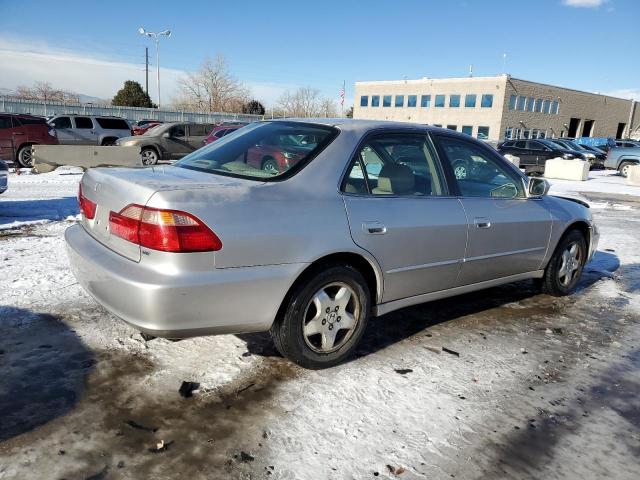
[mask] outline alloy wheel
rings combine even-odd
[[[143,150],[141,154],[143,164],[146,165],[152,165],[157,163],[157,155],[153,150],[147,149],[148,150]]]
[[[565,287],[569,286],[574,280],[581,265],[582,255],[581,248],[578,243],[570,243],[562,254],[561,259],[561,264],[558,270],[558,279],[561,285]]]
[[[18,163],[22,166],[27,168],[32,167],[33,161],[31,147],[24,147],[20,150],[18,158]]]

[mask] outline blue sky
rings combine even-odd
[[[174,35],[161,43],[161,65],[163,69],[163,102],[174,96],[178,77],[197,68],[207,55],[224,54],[233,73],[252,88],[255,95],[270,105],[287,87],[308,86],[320,89],[324,95],[337,98],[342,81],[346,80],[348,101],[353,95],[353,81],[467,75],[471,63],[477,76],[503,73],[502,52],[507,52],[507,72],[516,77],[591,91],[640,96],[640,53],[637,22],[640,17],[640,3],[636,0],[436,1],[326,1],[309,3],[300,1],[186,2],[123,2],[0,0],[0,89],[47,79],[56,86],[108,99],[117,89],[121,80],[131,77],[143,82],[144,45],[152,45],[136,32],[140,24],[155,32],[170,27]]]

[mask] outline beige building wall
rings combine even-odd
[[[489,127],[489,140],[502,140],[508,127],[515,133],[519,128],[520,137],[544,135],[551,137],[568,136],[571,118],[579,119],[576,136],[581,136],[587,120],[594,120],[590,136],[615,137],[620,123],[624,123],[626,127],[623,136],[628,136],[632,102],[628,100],[516,79],[506,75],[490,77],[435,79],[426,78],[414,80],[355,82],[354,118],[399,121],[444,126],[455,126],[457,131],[462,131],[462,126],[472,126],[472,135],[477,137],[478,127]],[[553,102],[558,102],[558,114],[535,111],[536,102],[541,101],[543,106],[546,99],[553,108]],[[525,110],[510,109],[510,100],[512,95],[525,97]],[[483,94],[493,94],[492,108],[481,108],[481,98]],[[466,94],[476,94],[476,106],[472,108],[464,107]],[[439,94],[445,94],[445,108],[435,107],[435,96]],[[633,108],[635,116],[631,120],[633,130],[640,122],[640,108]],[[460,96],[460,106],[451,108],[449,104],[451,94]],[[428,107],[421,106],[421,95],[431,95],[431,101]],[[416,107],[408,107],[408,95],[417,95]],[[396,95],[404,95],[403,107],[395,107]],[[391,95],[391,107],[383,107],[384,95]],[[360,106],[362,95],[368,96],[368,107]],[[372,106],[372,98],[379,95],[379,107]],[[529,107],[529,100],[533,98],[533,112]]]

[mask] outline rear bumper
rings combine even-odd
[[[108,310],[135,328],[151,335],[172,338],[182,338],[201,335],[263,331],[269,329],[290,286],[307,264],[290,264],[220,269],[174,274],[160,272],[125,258],[105,247],[90,236],[81,225],[73,225],[66,230],[65,236],[71,268],[80,285],[102,305]]]

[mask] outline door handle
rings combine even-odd
[[[475,224],[477,228],[486,229],[490,228],[491,227],[491,223],[489,219],[483,217],[479,217],[474,219],[474,224]]]
[[[364,232],[366,233],[371,234],[384,234],[388,231],[387,230],[386,226],[385,226],[379,222],[367,222],[362,224]]]

